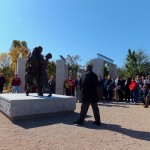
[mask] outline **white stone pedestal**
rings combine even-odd
[[[73,111],[76,109],[76,98],[71,96],[68,96],[53,94],[52,97],[47,97],[48,94],[44,94],[44,96],[37,96],[37,94],[35,93],[30,93],[29,96],[26,96],[25,93],[21,93],[19,94],[4,94],[0,95],[0,111],[5,115],[11,120],[15,120],[22,119],[26,118],[39,116],[46,115],[60,114],[68,112]]]

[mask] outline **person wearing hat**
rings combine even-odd
[[[95,120],[93,123],[96,125],[101,125],[101,122],[99,109],[97,104],[98,100],[97,91],[98,82],[98,78],[96,74],[91,70],[93,69],[92,65],[87,65],[85,69],[85,74],[83,75],[81,87],[81,91],[82,103],[81,107],[80,116],[78,120],[73,122],[75,123],[73,124],[81,125],[83,124],[89,107],[91,104],[93,112]]]

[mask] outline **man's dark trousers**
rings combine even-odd
[[[83,123],[85,118],[90,105],[92,106],[92,108],[94,116],[96,122],[101,122],[100,119],[99,109],[97,103],[83,102],[81,106],[81,110],[80,115],[79,122]]]

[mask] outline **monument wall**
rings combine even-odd
[[[109,69],[109,74],[111,75],[112,79],[116,79],[117,77],[117,65],[115,64],[110,64]]]
[[[93,72],[96,73],[96,74],[101,76],[103,80],[104,74],[104,61],[101,59],[97,58],[93,60]]]
[[[57,60],[56,63],[56,93],[59,94],[63,95],[64,93],[64,82],[67,78],[68,80],[68,67],[64,61],[65,60]]]
[[[16,74],[17,72],[19,79],[20,77],[21,82],[20,86],[19,93],[24,93],[25,91],[25,70],[26,58],[19,57],[17,63],[17,67]]]
[[[105,61],[104,60],[100,58],[97,58],[93,60],[93,72],[96,73],[96,74],[101,76],[103,80],[104,76],[104,63]],[[117,65],[115,64],[110,64],[109,67],[109,76],[110,74],[112,78],[115,79],[116,79],[117,75]],[[105,62],[108,63],[110,62]]]

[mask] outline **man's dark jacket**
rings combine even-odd
[[[98,78],[96,74],[91,71],[87,71],[83,76],[82,81],[81,91],[83,92],[81,94],[82,98],[82,102],[89,102],[93,103],[94,101],[94,103],[98,102],[97,91],[98,82]]]

